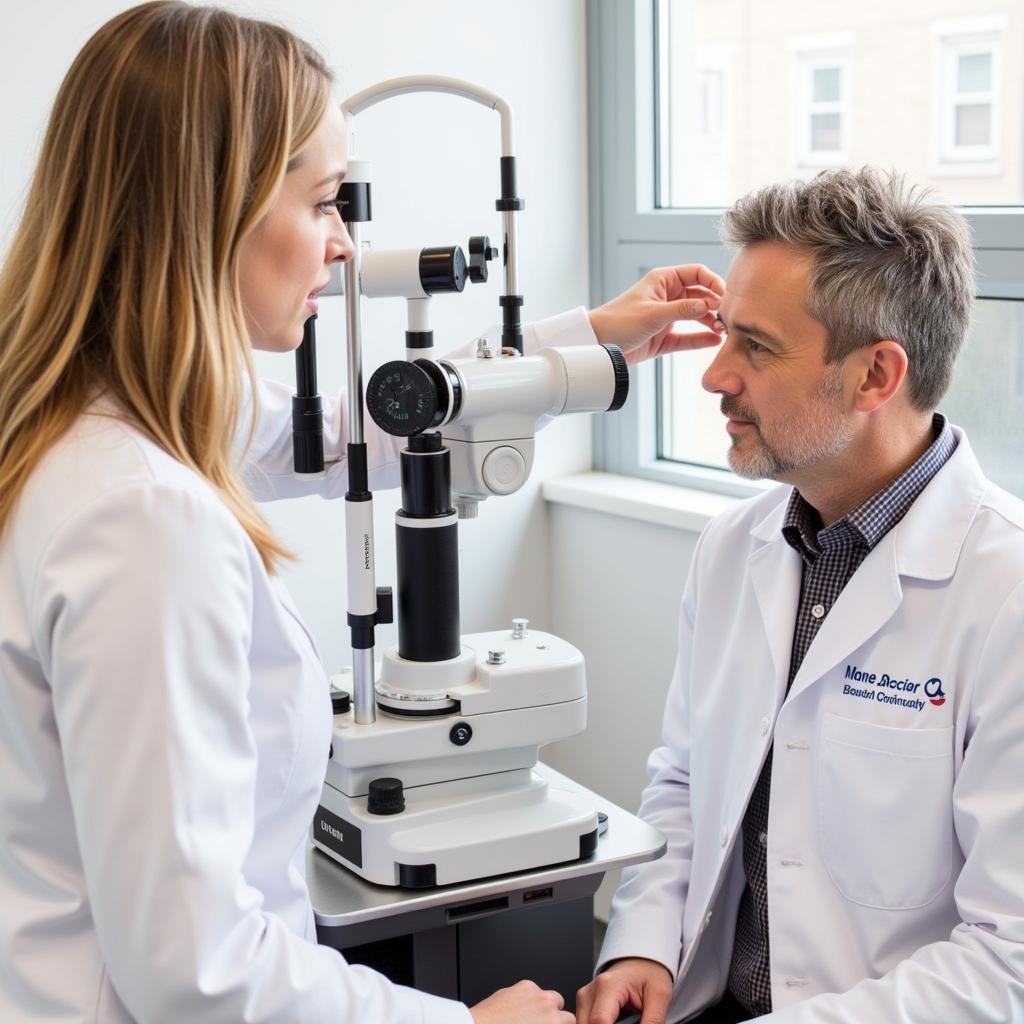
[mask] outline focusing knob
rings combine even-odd
[[[371,375],[366,392],[367,408],[375,423],[386,432],[396,436],[411,436],[431,426],[438,411],[438,394],[433,380],[426,370],[414,363],[396,360],[384,364]]]
[[[486,283],[488,279],[488,262],[498,257],[498,249],[492,246],[488,236],[472,236],[469,241],[469,257],[468,276],[473,283]]]
[[[625,357],[620,348],[613,344],[604,344],[603,346],[611,359],[614,377],[614,388],[612,400],[606,411],[616,411],[624,405],[629,393],[629,372]]]
[[[461,292],[465,288],[467,273],[467,265],[465,255],[460,246],[453,246],[425,248],[421,250],[419,262],[419,275],[422,288],[429,295],[440,293]]]
[[[330,694],[332,705],[332,712],[334,715],[345,714],[350,710],[351,704],[351,696],[348,691],[337,689],[332,686],[330,690]]]
[[[472,737],[473,733],[472,727],[467,722],[458,722],[452,728],[449,735],[450,741],[457,746],[464,746],[469,743]]]
[[[401,780],[389,777],[383,777],[371,781],[369,785],[367,807],[368,813],[378,815],[390,815],[401,813],[405,808],[404,792]]]

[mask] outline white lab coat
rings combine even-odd
[[[207,483],[105,410],[100,402],[47,455],[28,483],[0,546],[0,1022],[66,1024],[295,1022],[469,1024],[465,1006],[392,984],[366,967],[347,965],[336,951],[318,946],[303,868],[308,829],[319,796],[332,733],[327,681],[313,642],[281,583],[267,575],[252,543]],[[261,413],[250,477],[265,498],[312,489],[290,475],[290,390],[268,384],[259,394]],[[527,345],[594,342],[586,315],[579,309],[526,329]],[[393,483],[399,442],[367,430],[374,484]],[[343,400],[326,410],[328,454],[344,454],[346,416]],[[346,468],[339,462],[320,484],[327,495],[344,493]]]
[[[720,997],[727,983],[737,907],[745,882],[741,860],[741,820],[767,750],[774,739],[768,847],[768,883],[773,1013],[759,1019],[777,1024],[1001,1024],[1024,1021],[1024,504],[987,482],[961,430],[958,448],[897,527],[884,537],[851,578],[821,627],[785,696],[801,575],[801,559],[780,534],[790,488],[775,488],[711,522],[697,546],[682,603],[678,659],[664,714],[663,745],[653,752],[640,814],[669,838],[665,857],[624,873],[599,963],[634,955],[664,963],[677,981],[668,1021],[684,1020]],[[945,702],[934,705],[924,688],[937,695],[939,678]]]

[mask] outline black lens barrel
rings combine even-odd
[[[400,453],[402,504],[396,519],[399,655],[406,660],[431,662],[454,659],[460,652],[460,620],[458,574],[458,527],[451,501],[450,452],[442,446],[441,434],[430,432],[410,438],[409,446]]]

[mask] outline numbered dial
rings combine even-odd
[[[386,432],[398,436],[410,436],[428,428],[434,423],[439,407],[437,386],[429,374],[417,364],[401,361],[393,361],[380,366],[369,379],[366,397],[368,410],[375,423]]]

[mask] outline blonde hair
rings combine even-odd
[[[314,133],[329,103],[331,74],[314,50],[282,28],[219,10],[176,2],[151,2],[129,9],[100,28],[78,54],[58,93],[24,212],[0,275],[0,533],[7,525],[19,495],[37,463],[100,392],[112,396],[125,416],[165,451],[210,482],[255,544],[268,571],[288,556],[238,479],[233,443],[238,429],[245,381],[255,382],[238,281],[239,245],[269,211],[289,165]]]

